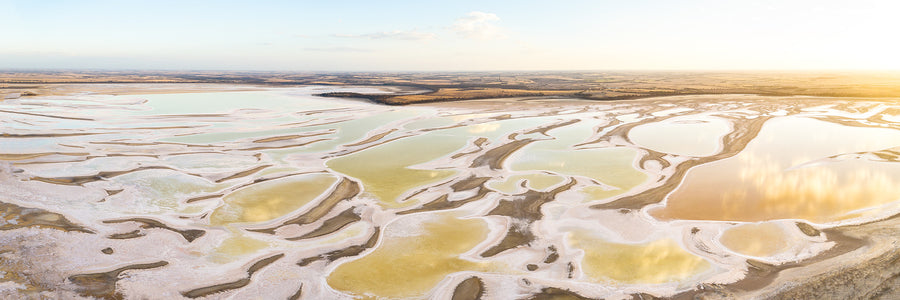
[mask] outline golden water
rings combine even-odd
[[[398,225],[386,228],[384,245],[372,252],[355,260],[340,265],[327,277],[328,284],[336,289],[354,294],[393,298],[408,297],[421,297],[448,275],[460,271],[490,271],[490,264],[460,258],[460,255],[472,249],[487,237],[488,229],[484,221],[477,219],[462,219],[451,216],[441,215],[432,220],[425,221],[418,224],[403,225],[420,227],[419,232],[392,236],[393,232],[407,229],[397,229]]]
[[[286,177],[249,186],[238,190],[223,197],[224,205],[213,211],[209,218],[211,225],[223,225],[235,223],[258,222],[266,222],[280,217],[297,210],[311,202],[330,188],[338,180],[335,176],[328,174],[309,174]]]
[[[589,233],[574,231],[567,236],[570,243],[573,247],[584,250],[584,256],[581,263],[585,275],[594,281],[616,283],[644,283],[655,284],[667,282],[684,280],[710,269],[711,264],[702,258],[687,251],[671,239],[663,239],[641,244],[630,244],[612,243],[593,237]]]
[[[476,276],[484,287],[484,298],[526,298],[550,287],[599,298],[645,293],[661,297],[675,295],[705,283],[730,284],[746,276],[746,260],[788,261],[820,255],[829,236],[803,237],[785,224],[810,223],[820,229],[875,220],[897,212],[900,195],[900,128],[880,117],[900,107],[892,103],[857,100],[771,98],[741,95],[603,102],[573,101],[565,99],[492,100],[398,107],[310,96],[336,87],[303,87],[244,92],[38,98],[0,102],[4,115],[0,120],[0,205],[3,209],[0,253],[10,260],[0,271],[32,264],[34,271],[10,281],[36,291],[40,286],[77,295],[80,288],[59,280],[37,284],[40,278],[65,278],[138,265],[112,285],[127,298],[173,298],[209,290],[211,297],[254,298],[289,298],[300,290],[303,299],[390,298],[450,298],[462,281]]]

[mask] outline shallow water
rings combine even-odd
[[[414,188],[427,186],[431,184],[448,178],[458,172],[451,169],[438,169],[418,168],[414,166],[424,163],[449,155],[465,146],[467,137],[427,133],[422,135],[411,137],[370,148],[351,154],[332,159],[326,162],[327,166],[332,170],[359,179],[366,188],[366,193],[378,199],[385,207],[394,208],[415,205],[414,201],[403,201],[402,195]]]
[[[687,251],[673,240],[666,239],[640,244],[624,244],[614,243],[591,237],[589,233],[580,232],[572,232],[567,238],[573,247],[582,249],[585,253],[580,265],[583,269],[586,276],[594,281],[615,284],[620,283],[643,284],[656,284],[675,281],[683,281],[710,269],[710,263],[702,258]]]
[[[337,182],[337,178],[329,174],[305,174],[276,179],[242,188],[226,195],[221,200],[225,203],[212,212],[209,217],[210,225],[222,225],[251,222],[255,223],[270,221],[297,210],[309,203],[329,189],[333,184]]]
[[[246,92],[28,98],[0,102],[0,209],[1,271],[30,270],[1,277],[0,296],[35,296],[43,291],[70,296],[145,298],[213,297],[336,298],[448,298],[464,291],[482,291],[485,298],[511,298],[562,290],[592,298],[625,297],[642,293],[663,297],[687,292],[702,284],[734,284],[749,276],[749,260],[778,264],[815,258],[842,241],[832,237],[842,225],[867,223],[897,213],[900,194],[900,131],[886,112],[900,108],[892,103],[866,100],[758,97],[745,95],[691,96],[597,103],[566,99],[490,100],[391,107],[350,100],[314,97],[310,94],[348,88],[305,87]],[[101,278],[98,284],[83,284],[83,278]],[[97,275],[128,271],[128,277]]]
[[[654,216],[665,219],[692,219],[734,221],[762,221],[776,219],[802,219],[817,223],[833,222],[868,214],[867,210],[890,204],[900,198],[900,167],[896,163],[870,159],[855,153],[892,148],[900,143],[900,132],[891,129],[850,127],[806,118],[785,117],[768,121],[758,136],[737,156],[691,169],[682,186],[671,195],[665,208],[650,212]],[[834,158],[849,153],[851,157]]]
[[[393,298],[421,296],[425,294],[448,275],[462,271],[471,271],[482,272],[491,270],[490,264],[460,257],[483,241],[488,235],[488,228],[483,220],[475,219],[464,219],[441,215],[431,220],[407,222],[400,220],[385,229],[383,245],[358,259],[340,265],[328,275],[327,281],[330,286],[338,290],[356,294]],[[417,228],[414,231],[407,228]]]
[[[791,244],[790,237],[781,226],[773,223],[758,223],[760,224],[749,223],[731,228],[724,232],[720,239],[721,243],[730,250],[743,254],[751,256],[763,257],[772,256],[788,250]]]

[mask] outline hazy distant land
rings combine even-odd
[[[22,96],[66,93],[65,84],[178,83],[203,83],[246,84],[272,86],[315,85],[353,85],[399,87],[408,88],[415,93],[385,94],[328,93],[323,96],[348,97],[361,97],[385,104],[397,104],[512,97],[555,96],[596,100],[615,100],[678,95],[727,94],[754,94],[768,96],[881,97],[900,97],[900,72],[683,72],[570,71],[566,72],[406,72],[309,73],[286,72],[139,71],[0,71],[0,93],[8,98]],[[117,92],[142,93],[148,91],[133,87],[127,91]]]

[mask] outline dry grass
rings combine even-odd
[[[493,88],[441,88],[434,92],[424,94],[393,96],[381,100],[390,104],[404,104],[428,102],[481,99],[494,98],[522,97],[539,96],[569,96],[574,94],[578,91],[538,90],[515,89]]]
[[[27,92],[38,95],[58,92],[60,84],[87,83],[210,83],[284,85],[353,85],[407,87],[435,92],[413,95],[330,95],[341,97],[360,96],[389,104],[400,104],[492,98],[541,96],[568,96],[599,100],[608,100],[673,95],[704,94],[727,94],[794,95],[844,97],[900,97],[900,72],[518,72],[392,73],[309,73],[287,72],[123,72],[102,71],[90,72],[0,72],[0,96],[23,94]]]

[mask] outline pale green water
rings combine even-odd
[[[56,252],[32,259],[66,271],[48,278],[117,269],[127,262],[167,261],[165,268],[131,270],[115,286],[132,298],[153,298],[135,291],[146,289],[176,298],[188,291],[250,277],[246,287],[220,290],[209,297],[289,298],[302,285],[302,297],[310,299],[365,297],[451,298],[457,284],[470,277],[482,278],[488,298],[527,298],[547,286],[600,298],[643,292],[665,298],[705,283],[727,284],[743,277],[747,259],[791,261],[792,257],[813,257],[829,247],[815,237],[804,237],[790,226],[801,221],[828,228],[838,221],[861,222],[897,212],[900,182],[897,155],[882,150],[900,146],[900,129],[872,117],[884,103],[855,102],[858,106],[841,110],[840,101],[825,99],[793,103],[781,98],[746,103],[680,99],[676,104],[685,106],[660,111],[667,100],[592,102],[486,100],[429,106],[392,107],[351,100],[313,97],[309,94],[337,87],[257,91],[94,97],[78,100],[24,99],[18,104],[0,102],[0,109],[58,116],[17,115],[0,120],[5,135],[0,137],[0,202],[50,211],[33,219],[53,223],[65,218],[96,233],[59,233],[51,243],[38,234],[28,237]],[[747,145],[725,145],[725,135],[752,131],[750,126],[762,126],[758,136],[744,137]],[[0,231],[0,237],[68,227],[43,223],[41,228],[22,228]],[[27,219],[10,207],[3,226],[20,226]],[[757,124],[752,121],[789,108],[800,112]],[[741,150],[720,160],[700,161],[720,154],[728,146]],[[637,126],[619,136],[605,136],[620,126]],[[276,257],[270,264],[255,265],[267,257]],[[115,254],[99,252],[109,246]]]

